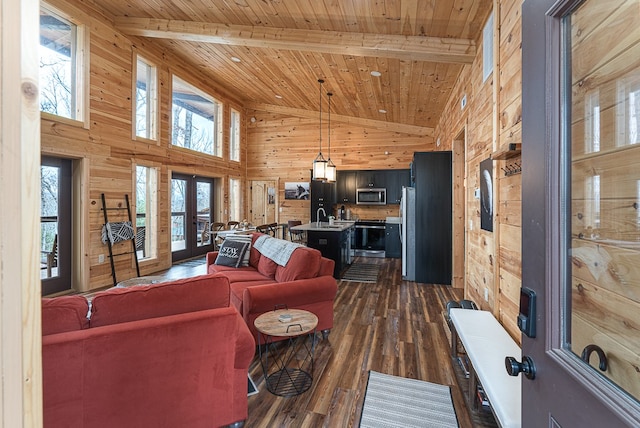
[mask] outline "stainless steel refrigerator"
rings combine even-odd
[[[400,206],[401,228],[402,258],[402,276],[404,280],[415,281],[415,246],[416,242],[415,237],[415,189],[411,187],[403,187]]]

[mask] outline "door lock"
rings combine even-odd
[[[536,370],[535,365],[532,359],[528,356],[522,356],[523,362],[518,362],[514,357],[506,356],[505,359],[505,365],[507,373],[511,376],[518,376],[519,373],[523,373],[527,378],[531,380],[535,379]]]

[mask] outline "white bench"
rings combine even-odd
[[[521,376],[513,377],[508,375],[505,368],[505,357],[512,356],[521,362],[521,349],[491,313],[487,311],[452,308],[450,312],[450,318],[453,325],[452,336],[452,354],[456,356],[457,335],[464,347],[470,362],[470,368],[469,403],[475,403],[476,385],[475,381],[476,375],[481,384],[488,399],[493,413],[501,428],[521,427]]]

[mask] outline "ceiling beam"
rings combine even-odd
[[[261,27],[175,20],[125,17],[116,17],[115,22],[116,27],[125,34],[138,36],[208,43],[251,47],[307,51],[332,54],[392,58],[406,60],[468,64],[472,63],[476,54],[476,46],[474,40],[417,36],[391,35],[377,34]]]
[[[370,119],[361,118],[331,113],[331,120],[333,121],[393,132],[405,133],[411,135],[432,137],[434,134],[434,129],[432,128]],[[255,110],[306,118],[317,119],[319,113],[316,111],[287,107],[261,103],[248,103],[245,107],[250,110]]]

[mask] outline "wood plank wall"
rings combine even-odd
[[[312,162],[319,152],[319,118],[302,118],[260,110],[248,110],[247,117],[256,119],[247,123],[248,152],[247,157],[247,180],[260,179],[274,180],[278,183],[277,202],[279,207],[278,220],[284,222],[291,219],[297,219],[307,223],[310,218],[310,201],[284,200],[284,182],[310,182]],[[434,149],[434,139],[429,136],[419,136],[338,122],[331,120],[331,158],[339,170],[382,169],[408,169],[415,151],[429,151]],[[349,205],[353,215],[362,218],[378,218],[383,219],[388,216],[398,216],[399,205],[389,205],[382,207],[368,207]],[[323,116],[323,156],[328,158],[326,116]]]
[[[465,223],[466,237],[465,296],[496,315],[516,341],[520,344],[520,332],[516,325],[521,279],[521,174],[506,176],[502,169],[511,163],[518,162],[520,158],[494,161],[494,232],[482,231],[480,223],[480,200],[475,198],[474,191],[480,188],[479,174],[480,162],[490,157],[497,148],[509,143],[521,143],[521,0],[502,0],[495,3],[498,11],[494,11],[499,43],[493,50],[498,56],[493,74],[483,84],[482,79],[482,39],[477,41],[479,52],[473,64],[464,68],[435,132],[435,138],[441,140],[443,150],[450,150],[454,141],[462,132],[466,137],[466,219]],[[494,83],[497,75],[499,83],[497,99],[494,99]],[[462,110],[461,99],[467,96],[467,106]],[[497,104],[497,118],[493,113],[494,103]],[[488,296],[485,301],[485,288]]]
[[[85,223],[77,229],[80,249],[74,260],[74,289],[87,290],[111,285],[111,271],[108,259],[98,264],[98,254],[108,255],[108,249],[101,243],[100,234],[104,220],[101,210],[101,194],[105,193],[109,207],[124,203],[124,194],[128,193],[133,203],[135,165],[141,164],[159,169],[159,187],[158,258],[141,262],[141,275],[168,268],[171,263],[170,238],[170,205],[169,190],[171,173],[176,172],[220,179],[221,205],[215,217],[225,220],[224,213],[228,206],[228,177],[245,178],[244,161],[246,154],[246,137],[241,140],[241,163],[228,163],[229,113],[231,107],[243,112],[242,104],[222,88],[212,86],[209,82],[178,59],[142,39],[127,38],[113,28],[111,20],[89,4],[63,0],[53,0],[48,3],[85,25],[89,33],[90,76],[88,121],[86,125],[53,119],[51,116],[42,118],[42,153],[73,159],[77,177],[82,177],[85,181],[75,196],[77,209],[74,214]],[[191,153],[187,150],[171,147],[169,131],[172,72],[224,103],[224,150],[223,158]],[[132,66],[135,51],[158,67],[160,107],[159,142],[132,138]],[[119,279],[126,279],[136,275],[132,256],[117,258],[116,267]]]
[[[37,53],[40,34],[33,31],[33,24],[38,22],[38,0],[2,2],[0,14],[0,121],[0,190],[1,195],[0,224],[0,376],[0,427],[42,427],[42,410],[41,305],[39,272],[40,250],[33,242],[38,242],[39,232],[40,182],[38,78],[39,68]]]

